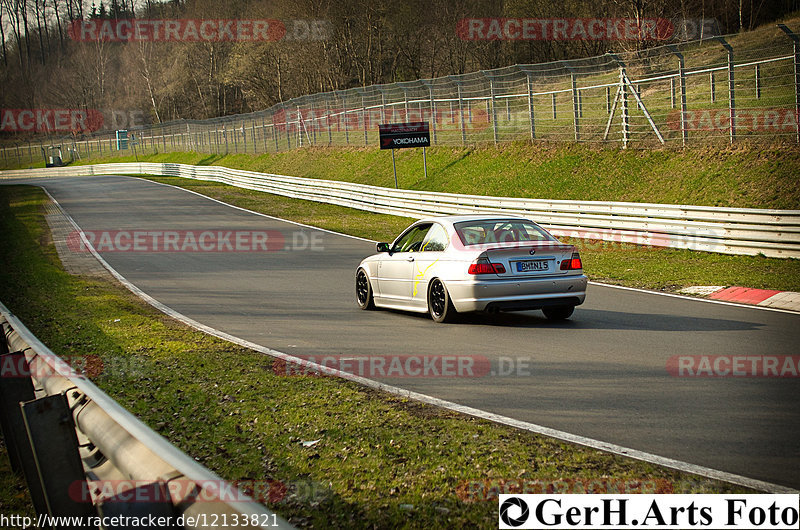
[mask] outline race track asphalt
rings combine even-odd
[[[214,230],[270,231],[294,249],[268,252],[101,252],[105,260],[127,279],[154,298],[192,319],[239,337],[293,355],[356,357],[370,355],[445,355],[487,358],[496,372],[515,369],[511,376],[498,373],[475,377],[429,377],[377,378],[398,386],[479,409],[683,461],[796,488],[800,486],[800,378],[674,377],[666,368],[671,357],[682,355],[794,355],[800,343],[800,315],[685,299],[591,284],[585,302],[568,322],[550,323],[537,311],[494,316],[472,315],[455,325],[436,325],[427,316],[391,311],[360,311],[354,302],[353,271],[362,258],[374,252],[374,243],[300,226],[238,210],[185,191],[136,178],[111,176],[56,178],[19,181],[43,185],[84,230]]]

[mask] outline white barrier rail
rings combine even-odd
[[[39,522],[61,517],[80,517],[84,522],[63,526],[78,527],[103,518],[120,521],[122,517],[166,521],[161,526],[172,528],[203,528],[229,526],[243,528],[293,528],[290,524],[182,452],[148,427],[40,342],[4,305],[0,302],[0,326],[4,333],[0,340],[0,362],[3,368],[0,380],[0,421],[12,468],[26,479]],[[135,523],[119,527],[141,526]]]
[[[333,204],[379,213],[419,218],[436,215],[485,213],[519,214],[529,216],[556,235],[588,239],[731,254],[752,255],[762,254],[769,257],[800,258],[800,210],[736,208],[621,202],[556,200],[480,196],[394,189],[344,182],[260,173],[213,166],[197,166],[168,163],[113,163],[46,169],[2,171],[0,175],[5,178],[43,176],[133,175],[173,176],[224,183],[230,185],[289,197]]]

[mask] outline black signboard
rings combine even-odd
[[[384,124],[379,125],[380,149],[392,149],[416,147],[426,147],[430,146],[430,139],[429,126],[428,122],[412,122],[410,123]]]

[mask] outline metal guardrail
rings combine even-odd
[[[345,182],[259,173],[214,166],[197,166],[168,163],[120,163],[31,170],[1,171],[0,176],[7,177],[48,176],[78,176],[112,174],[172,176],[218,182],[234,186],[296,198],[339,205],[373,212],[420,218],[435,215],[487,213],[504,213],[530,216],[556,235],[588,239],[731,254],[752,255],[762,254],[769,257],[800,258],[800,210],[734,208],[623,202],[552,200],[503,197],[492,197],[394,189]]]
[[[182,452],[123,408],[89,380],[42,344],[1,302],[0,323],[4,334],[0,344],[0,421],[13,470],[26,478],[39,526],[54,526],[53,517],[81,517],[84,523],[61,524],[63,528],[85,526],[85,522],[124,517],[162,517],[168,528],[210,528],[228,526],[247,528],[294,528],[284,520]],[[115,494],[108,496],[106,488]]]

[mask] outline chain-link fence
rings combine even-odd
[[[724,37],[639,51],[534,65],[520,65],[465,74],[315,94],[292,99],[260,112],[199,121],[179,121],[131,129],[127,150],[119,150],[114,132],[21,143],[1,150],[0,163],[7,167],[38,161],[49,145],[60,144],[65,158],[91,158],[176,151],[192,151],[212,154],[277,152],[308,146],[378,146],[378,125],[382,123],[429,121],[432,145],[471,145],[519,140],[583,142],[635,148],[733,143],[745,140],[799,142],[800,60],[798,37],[787,28],[781,27],[761,46],[733,48]]]

